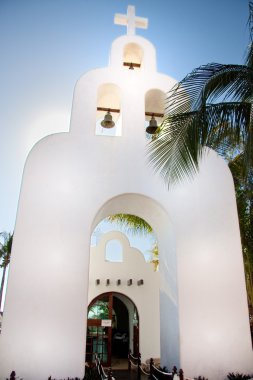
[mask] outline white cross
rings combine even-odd
[[[116,14],[114,18],[114,23],[118,25],[126,25],[127,27],[127,35],[135,35],[135,28],[138,28],[147,29],[148,25],[148,20],[147,18],[137,17],[135,15],[135,7],[130,5],[129,5],[127,9],[127,15],[120,14]]]

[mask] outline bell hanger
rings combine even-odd
[[[158,129],[157,120],[156,121],[155,116],[158,117],[162,117],[165,115],[158,113],[145,112],[146,117],[147,116],[151,116],[148,127],[146,128],[146,132],[151,135],[153,135],[157,133]]]
[[[107,111],[102,122],[101,121],[101,126],[104,128],[109,129],[114,127],[115,126],[115,122],[114,122],[112,117],[111,112],[114,112],[119,113],[121,111],[118,109],[113,109],[101,107],[97,107],[97,110],[100,111]]]

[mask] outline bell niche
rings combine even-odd
[[[147,138],[150,138],[155,135],[158,131],[158,127],[159,125],[162,121],[164,114],[164,107],[166,94],[162,91],[158,89],[151,89],[146,93],[145,98],[145,124],[146,128]]]
[[[120,88],[116,85],[112,83],[106,83],[99,86],[98,90],[97,99],[96,122],[96,135],[107,136],[121,136],[122,132],[122,122],[120,106],[121,100],[121,92]]]
[[[129,68],[130,69],[139,69],[142,67],[143,61],[143,57],[144,55],[143,50],[140,45],[139,45],[135,43],[130,43],[126,45],[125,45],[123,53],[123,66],[125,66]]]

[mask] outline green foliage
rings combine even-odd
[[[236,197],[239,221],[244,262],[246,281],[248,300],[249,305],[253,305],[253,176],[251,172],[246,183],[245,182],[242,173],[243,160],[240,154],[230,160],[229,165],[234,180]]]
[[[239,65],[212,63],[196,68],[181,81],[170,91],[167,99],[166,116],[161,126],[160,134],[154,140],[150,141],[148,150],[151,162],[155,170],[160,172],[169,185],[187,178],[193,178],[198,170],[201,157],[206,153],[206,147],[212,148],[225,158],[227,150],[233,148],[242,158],[242,177],[246,183],[253,167],[253,152],[252,148],[253,136],[252,100],[253,96],[253,47],[251,42],[245,65]],[[249,21],[251,38],[252,32],[253,6],[250,2],[250,17]]]
[[[0,240],[0,267],[3,268],[2,278],[0,288],[0,309],[2,303],[4,286],[5,282],[6,270],[8,265],[10,261],[12,244],[13,238],[13,234],[2,232],[0,233],[0,238],[2,238],[2,243]]]
[[[250,89],[252,97],[253,73],[252,68],[236,65],[224,65],[213,63],[196,68],[174,88],[170,92],[167,101],[167,116],[163,123],[159,137],[149,143],[150,158],[155,169],[159,171],[168,183],[172,183],[180,181],[187,177],[193,178],[199,168],[199,162],[205,151],[205,147],[212,148],[223,156],[228,148],[228,144],[242,153],[244,160],[244,178],[246,179],[249,172],[252,168],[253,157],[252,150],[253,133],[251,111],[252,105],[248,98]],[[240,94],[238,79],[242,80],[243,87]],[[225,97],[221,103],[215,103],[221,97]]]
[[[230,373],[227,375],[227,379],[232,380],[247,380],[251,378],[252,378],[253,375],[247,375],[240,373]]]
[[[13,234],[12,234],[5,232],[0,232],[0,237],[3,238],[3,242],[0,242],[0,257],[1,261],[0,266],[2,268],[6,268],[8,265],[10,261],[11,251],[13,238]]]
[[[109,313],[108,302],[100,300],[98,300],[88,308],[88,319],[108,319],[109,317]]]
[[[107,221],[117,223],[119,227],[120,227],[127,233],[134,235],[144,235],[151,234],[153,231],[151,226],[143,219],[135,215],[119,213],[120,214],[115,214],[110,216],[106,218]]]
[[[156,240],[152,248],[151,252],[153,256],[153,257],[151,261],[151,262],[154,266],[154,271],[157,271],[159,267],[159,257],[158,244]]]
[[[253,2],[249,2],[249,29],[251,42],[247,54],[245,65],[211,63],[196,68],[174,87],[169,93],[167,100],[166,117],[161,126],[159,135],[149,143],[149,156],[155,170],[161,173],[168,185],[184,180],[185,178],[192,179],[198,171],[201,157],[208,151],[206,147],[211,148],[227,160],[234,179],[242,242],[249,304],[253,306],[253,41]]]

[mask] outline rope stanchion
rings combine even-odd
[[[112,369],[110,366],[108,373],[107,379],[110,380],[112,380],[113,379],[112,374]]]
[[[151,357],[150,362],[150,379],[153,380],[174,380],[175,378],[175,377],[180,380],[184,380],[183,370],[182,372],[181,368],[178,375],[177,369],[178,368],[174,366],[171,373],[164,372],[157,368],[154,364],[154,361]]]
[[[184,374],[182,369],[180,369],[179,372],[179,378],[180,380],[184,380]]]
[[[129,350],[128,353],[128,370],[130,373],[131,369],[131,361],[130,357],[131,353],[131,350]]]
[[[145,369],[141,366],[140,369],[142,373],[143,375],[144,373],[144,375],[149,377],[150,375],[150,373],[143,370]]]
[[[104,369],[101,363],[100,359],[96,353],[95,354],[95,367],[98,375],[98,379],[101,380],[115,380],[112,374],[112,369],[111,366],[108,370],[108,374],[106,374]]]
[[[141,355],[139,352],[138,356],[137,365],[138,366],[137,371],[137,380],[140,380],[141,376],[141,368],[140,370],[141,366]]]
[[[142,373],[145,375],[149,376],[149,374],[144,371],[141,364],[141,354],[139,353],[137,357],[134,357],[131,353],[131,351],[129,351],[128,358],[128,369],[130,372],[132,368],[136,369],[137,375],[137,380],[139,380],[141,379],[141,375]]]
[[[138,354],[138,357],[134,357],[131,353],[131,351],[129,351],[128,358],[128,369],[130,372],[132,368],[136,369],[137,367],[137,380],[141,380],[141,376],[142,374],[146,376],[151,380],[187,380],[189,379],[184,378],[184,374],[182,368],[178,371],[176,366],[173,367],[172,371],[168,373],[164,372],[157,368],[152,357],[149,362],[149,372],[147,372],[144,368],[141,363],[141,354]]]

